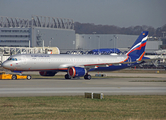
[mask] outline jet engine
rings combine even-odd
[[[58,72],[54,71],[39,71],[39,74],[42,76],[53,76]]]
[[[79,67],[69,67],[68,70],[68,75],[71,77],[80,77],[84,76],[87,72],[86,69]]]

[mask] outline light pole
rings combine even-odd
[[[116,45],[116,41],[118,38],[115,34],[114,37],[114,53],[117,52]],[[115,51],[115,49],[116,49],[116,50]]]
[[[81,41],[84,41],[80,43],[82,44],[80,44],[81,46],[79,47],[83,49],[84,52],[85,50],[84,51],[85,47],[84,46],[85,40],[83,35],[81,38]]]
[[[97,36],[99,41],[98,42],[98,53],[100,56],[100,50],[99,52],[100,46],[100,36]]]
[[[113,41],[113,39],[110,39],[110,41]],[[111,44],[110,46],[112,46]]]
[[[75,41],[73,41],[73,51],[75,49],[74,44],[75,46]]]
[[[161,32],[163,33],[163,39],[165,36],[166,31]]]
[[[49,42],[49,47],[51,47],[51,39]]]
[[[44,39],[43,41],[43,51],[44,49]]]
[[[91,37],[88,37],[88,42],[86,42],[90,44],[87,45],[87,51],[89,51],[91,47]]]
[[[29,41],[29,49],[30,47],[30,39]]]
[[[49,40],[49,47],[51,47],[52,41],[54,38],[51,38],[50,42]]]

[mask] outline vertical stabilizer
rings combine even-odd
[[[136,57],[138,61],[141,61],[145,53],[145,48],[148,36],[148,31],[143,31],[137,39],[131,48],[126,54],[127,55],[131,57]]]

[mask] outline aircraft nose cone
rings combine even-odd
[[[5,62],[4,63],[3,62],[1,66],[4,68],[9,68],[9,64]]]
[[[6,65],[3,63],[0,65],[3,67]]]

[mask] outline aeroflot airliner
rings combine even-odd
[[[43,76],[54,76],[57,72],[62,71],[67,72],[66,76],[65,74],[65,79],[70,79],[76,77],[83,77],[84,75],[84,79],[91,79],[91,77],[88,73],[88,72],[93,71],[112,71],[122,69],[140,64],[146,59],[149,59],[145,57],[144,56],[145,52],[145,48],[148,36],[148,31],[143,31],[137,39],[129,51],[124,55],[79,55],[59,54],[19,54],[11,56],[2,64],[3,67],[12,71],[39,71],[40,75]]]

